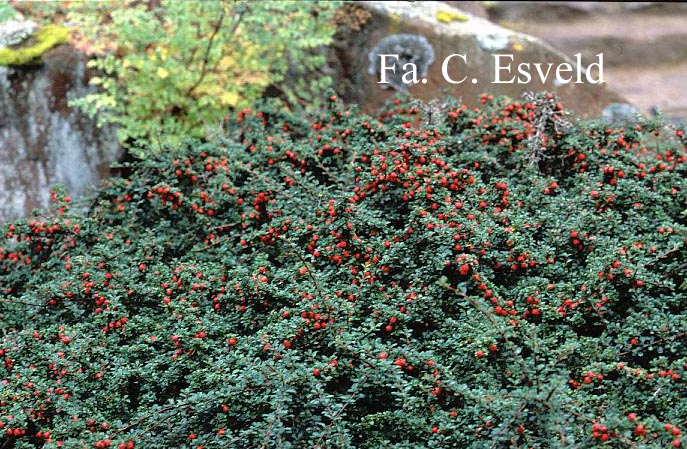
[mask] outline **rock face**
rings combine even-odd
[[[0,222],[27,215],[35,208],[43,208],[48,204],[51,185],[62,184],[73,198],[79,198],[109,172],[109,164],[120,156],[121,151],[114,132],[97,128],[94,122],[68,106],[68,100],[90,92],[85,58],[69,45],[62,45],[43,54],[43,65],[31,67],[0,67]]]
[[[598,116],[608,104],[626,102],[623,98],[602,84],[593,84],[580,72],[582,83],[574,83],[578,78],[573,55],[565,55],[538,39],[528,35],[508,30],[486,20],[461,11],[444,2],[362,1],[347,5],[349,15],[359,19],[355,28],[348,23],[340,28],[333,48],[332,67],[337,74],[337,88],[346,102],[359,104],[364,112],[374,112],[396,93],[404,89],[393,89],[393,83],[380,84],[382,63],[370,64],[371,58],[378,58],[379,43],[395,35],[412,36],[426,40],[431,47],[433,62],[427,67],[418,67],[418,84],[408,84],[407,90],[412,96],[427,101],[449,95],[462,98],[467,105],[476,105],[480,93],[502,94],[518,97],[528,91],[546,90],[555,92],[566,106],[582,116]],[[562,72],[562,78],[574,77],[570,83],[557,83],[554,77],[557,65],[567,63],[572,65],[572,72]],[[519,83],[517,66],[522,63],[529,63],[530,82]],[[395,69],[403,73],[402,63],[418,58],[409,47],[408,54],[400,54]],[[533,63],[541,63],[545,73],[549,62],[554,64],[543,83]],[[502,69],[496,77],[496,55],[506,55],[499,58],[500,67],[510,64],[510,73]],[[599,79],[598,68],[589,71],[591,82]],[[441,67],[451,54],[460,54],[447,61],[444,74]],[[466,80],[459,84],[451,84],[446,78],[445,73],[454,81]],[[387,67],[395,63],[394,57],[386,57]],[[497,83],[494,81],[509,81],[515,77],[513,83]],[[394,76],[390,68],[385,73]],[[426,77],[421,74],[426,69]]]

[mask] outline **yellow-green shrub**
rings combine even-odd
[[[334,2],[228,1],[178,1],[142,2],[130,0],[122,1],[73,3],[67,17],[79,25],[74,41],[78,48],[95,56],[89,66],[102,70],[103,76],[92,80],[101,90],[72,103],[98,118],[100,123],[117,124],[121,143],[128,144],[139,139],[173,142],[187,136],[204,137],[207,127],[216,127],[229,111],[245,107],[261,96],[267,87],[273,87],[289,106],[312,102],[312,92],[321,92],[330,85],[331,79],[325,76],[307,77],[304,90],[295,91],[284,83],[286,77],[302,78],[308,73],[316,73],[325,57],[316,50],[331,39],[334,29],[330,19],[338,4]]]

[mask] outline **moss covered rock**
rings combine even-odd
[[[24,40],[20,44],[0,47],[0,65],[5,66],[15,66],[30,65],[40,61],[41,56],[50,49],[60,44],[66,43],[68,38],[69,30],[63,26],[55,25],[46,25],[41,28],[32,36]]]

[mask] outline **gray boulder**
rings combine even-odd
[[[365,112],[375,112],[397,92],[407,92],[414,97],[424,101],[444,98],[448,95],[461,98],[468,105],[478,105],[480,93],[520,97],[524,92],[545,90],[555,92],[565,106],[586,117],[599,116],[607,104],[628,102],[604,84],[588,83],[584,69],[580,73],[582,82],[558,83],[554,76],[557,65],[569,63],[574,77],[576,69],[572,55],[564,55],[539,39],[503,28],[489,21],[457,9],[443,2],[360,1],[347,5],[347,16],[360,17],[359,23],[354,27],[347,26],[338,32],[330,53],[330,66],[335,74],[335,84],[345,101],[359,104]],[[414,36],[417,48],[425,47],[425,55],[413,54],[412,45],[406,46],[410,53],[381,59],[381,54],[395,54],[393,42],[410,42],[408,36]],[[518,68],[519,64],[527,64],[531,79],[527,82],[518,83]],[[414,77],[403,70],[403,65],[414,61],[419,62],[414,82],[407,82]],[[542,80],[535,67],[535,62],[548,75]],[[502,69],[496,77],[497,65],[501,66],[510,65],[510,72]],[[598,70],[589,72],[592,80],[598,80]],[[382,83],[382,73],[386,74],[386,83]],[[553,66],[547,73],[548,63]]]

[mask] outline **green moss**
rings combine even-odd
[[[18,66],[31,64],[36,62],[47,51],[56,46],[67,42],[69,31],[67,28],[57,25],[46,25],[39,30],[33,37],[29,39],[29,46],[21,45],[17,47],[6,47],[0,48],[0,65],[5,66]]]

